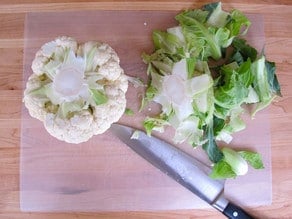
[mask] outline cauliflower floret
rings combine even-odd
[[[48,62],[49,60],[49,58],[39,54],[41,54],[40,50],[36,55],[36,56],[32,63],[32,69],[35,74],[39,75],[43,74],[43,67],[44,63]]]
[[[41,80],[40,80],[38,75],[34,74],[33,74],[31,75],[30,75],[26,84],[26,89],[24,94],[26,95],[27,94],[34,90],[39,88],[43,86],[42,85]]]
[[[32,95],[32,92],[37,90],[41,88],[42,86],[42,82],[37,74],[32,74],[29,78],[26,85],[26,89],[24,92],[24,96],[23,100],[25,104],[25,107],[29,109],[29,114],[33,117],[42,121],[44,120],[46,112],[45,114],[44,110],[44,104],[50,99],[46,98],[48,97],[37,95],[38,94]]]
[[[112,80],[113,81],[117,79],[123,72],[123,69],[120,67],[119,62],[118,62],[113,58],[112,58],[107,61],[107,62],[100,66],[98,73],[103,76],[108,80]]]
[[[59,46],[63,48],[70,48],[71,50],[76,52],[78,47],[78,45],[75,39],[71,38],[72,37],[62,36],[63,37],[56,38],[55,41],[58,47]]]
[[[92,136],[103,133],[110,127],[112,123],[117,122],[124,113],[126,106],[126,93],[128,86],[128,80],[119,64],[119,58],[114,50],[108,45],[104,43],[92,42],[88,42],[78,47],[76,41],[69,37],[61,37],[44,45],[37,53],[32,66],[33,74],[29,77],[26,88],[24,92],[24,103],[31,116],[42,121],[48,133],[60,140],[70,143],[80,143],[89,140]]]
[[[73,38],[64,36],[62,37],[56,38],[55,40],[47,43],[42,46],[40,50],[36,53],[35,58],[32,63],[32,69],[35,74],[40,75],[44,73],[44,64],[48,63],[52,57],[54,53],[61,49],[63,50],[66,48],[73,50],[75,52],[77,49],[77,43]]]
[[[75,115],[70,119],[63,119],[51,113],[47,114],[44,124],[47,131],[53,136],[60,140],[70,143],[81,143],[86,141],[91,138],[94,134],[94,130],[93,127],[95,126],[92,115],[86,110],[84,110]]]
[[[112,123],[117,122],[123,114],[125,110],[126,104],[126,99],[125,92],[121,89],[125,89],[128,85],[127,81],[121,81],[117,82],[114,84],[106,86],[105,89],[108,99],[108,101],[104,104],[93,107],[93,115],[88,110],[84,110],[71,118],[66,120],[61,119],[57,116],[53,114],[47,114],[45,122],[45,127],[49,133],[60,140],[65,141],[69,143],[80,143],[88,140],[94,135],[101,134],[105,132],[110,127]],[[121,79],[124,77],[120,77]]]
[[[116,53],[109,45],[104,43],[105,44],[102,44],[98,47],[94,57],[94,59],[97,65],[100,66],[104,65],[110,58],[114,59],[114,63],[115,62],[119,63],[119,58]]]
[[[46,102],[46,100],[45,99],[41,99],[28,96],[27,95],[24,99],[25,106],[27,109],[31,109],[29,111],[30,116],[39,120],[43,121],[46,115],[46,111],[44,111],[44,106]]]
[[[86,61],[86,69],[88,72],[92,71],[96,71],[107,80],[115,80],[123,73],[123,69],[121,68],[119,64],[120,60],[116,52],[107,44],[103,43],[101,44],[97,42],[90,41],[90,42],[85,43],[84,45],[79,48],[78,53],[80,55],[86,56],[87,60]]]
[[[108,129],[112,123],[117,122],[123,114],[125,110],[126,104],[126,99],[125,92],[121,89],[125,89],[128,85],[127,81],[118,80],[120,81],[116,81],[116,83],[111,85],[107,85],[105,88],[106,93],[109,99],[108,99],[107,103],[104,104],[99,106],[96,106],[93,113],[95,118],[95,122],[98,127],[96,134],[98,134],[102,133]]]
[[[123,74],[121,74],[119,78],[115,81],[114,85],[119,87],[125,94],[128,88],[128,77]]]

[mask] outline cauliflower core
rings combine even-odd
[[[36,54],[32,64],[33,73],[28,79],[24,93],[24,103],[31,116],[43,122],[46,129],[50,134],[60,140],[70,143],[79,143],[87,141],[94,135],[100,134],[104,132],[110,127],[112,123],[117,122],[124,113],[126,106],[126,99],[125,94],[128,87],[128,80],[119,64],[119,58],[116,53],[108,44],[95,42],[89,42],[79,45],[73,38],[67,37],[60,37],[52,41],[44,44]]]

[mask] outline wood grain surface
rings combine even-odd
[[[210,1],[190,1],[186,0],[176,1],[114,1],[88,2],[84,0],[73,0],[69,1],[53,0],[0,0],[0,7],[0,218],[48,218],[52,219],[75,218],[108,218],[112,219],[123,218],[137,219],[164,218],[225,218],[214,210],[201,210],[150,212],[124,212],[102,213],[76,213],[72,214],[58,213],[21,213],[19,207],[19,153],[21,114],[22,86],[24,27],[25,16],[27,12],[52,11],[97,10],[111,9],[116,10],[178,10],[190,7],[198,7]],[[292,51],[292,1],[288,0],[230,0],[223,1],[224,9],[237,8],[247,13],[258,13],[264,15],[265,29],[265,52],[268,58],[276,62],[279,80],[282,87],[283,96],[271,105],[270,110],[272,152],[273,198],[272,205],[246,209],[258,218],[292,218],[292,119],[292,88],[291,63]]]

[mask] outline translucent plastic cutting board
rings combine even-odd
[[[169,210],[207,208],[207,204],[153,167],[120,142],[108,132],[93,138],[89,141],[80,145],[69,144],[59,141],[49,135],[45,130],[42,123],[30,117],[27,111],[23,106],[22,114],[20,181],[20,206],[23,211],[86,211]],[[24,71],[24,84],[31,72],[30,66],[36,52],[42,44],[62,35],[71,36],[80,42],[92,40],[102,41],[108,43],[117,51],[126,74],[146,79],[146,67],[142,62],[140,57],[142,52],[152,52],[151,32],[155,29],[163,29],[176,25],[174,18],[176,11],[94,11],[96,12],[32,13],[27,14],[25,30]],[[235,180],[226,180],[225,193],[228,198],[243,206],[251,206],[266,205],[271,203],[271,168],[269,115],[267,110],[258,114],[254,120],[247,119],[247,129],[235,135],[232,143],[233,147],[256,150],[263,155],[265,170],[256,171],[252,170],[245,177],[240,177]],[[141,113],[137,113],[139,106],[139,94],[140,90],[130,86],[127,93],[128,107],[136,111],[135,116],[123,116],[119,122],[141,128],[141,122],[144,117],[155,112],[155,108],[149,107]],[[253,24],[248,36],[249,42],[255,46],[261,49],[264,43],[263,20],[261,16],[250,15]],[[183,149],[202,160],[206,160],[205,154],[199,149],[193,150],[189,145],[178,145]],[[170,141],[172,133],[171,128],[164,134],[158,136]]]

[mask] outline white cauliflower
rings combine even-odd
[[[78,46],[77,42],[73,38],[67,37],[61,37],[43,45],[37,53],[32,63],[33,74],[29,77],[24,94],[24,103],[31,116],[42,121],[47,131],[53,136],[60,140],[71,143],[79,143],[87,141],[94,135],[100,134],[106,131],[112,123],[117,122],[124,113],[126,105],[126,99],[125,94],[128,87],[128,79],[123,70],[119,64],[119,58],[114,50],[108,45],[104,43],[92,42],[88,42]]]

